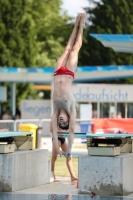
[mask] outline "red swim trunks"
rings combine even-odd
[[[73,77],[74,79],[74,73],[66,68],[65,66],[61,66],[58,70],[54,72],[54,76],[61,75],[69,75]]]

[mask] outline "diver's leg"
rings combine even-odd
[[[66,163],[71,177],[71,181],[79,180],[77,179],[79,178],[75,175],[73,167],[72,156],[66,158]]]
[[[54,177],[54,181],[57,182],[60,180],[56,179],[55,175],[54,171],[55,173],[55,163],[57,159],[58,154],[55,149],[52,141],[52,151],[51,164],[51,172],[52,172]],[[61,146],[61,143],[58,139],[58,143],[60,149]]]
[[[80,22],[78,31],[76,39],[73,47],[71,51],[68,59],[66,65],[67,68],[73,72],[75,72],[77,67],[78,61],[78,54],[80,49],[82,45],[82,41],[83,31],[86,15],[87,14],[81,14]]]
[[[69,54],[74,44],[75,40],[78,30],[80,20],[81,14],[79,14],[76,19],[76,21],[71,35],[69,39],[66,47],[65,48],[64,52],[58,60],[56,64],[55,70],[59,69],[61,66],[66,66],[66,63],[69,56]]]
[[[71,181],[73,181],[78,180],[78,179],[77,175],[76,177],[73,169],[72,156],[69,157],[67,157],[66,160],[66,164],[69,171],[71,177]],[[61,146],[61,148],[63,152],[67,152],[68,150],[68,145],[66,141],[65,139],[65,141]]]

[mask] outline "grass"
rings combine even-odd
[[[66,158],[64,157],[58,157],[56,162],[55,163],[55,176],[68,177],[70,176],[66,163]],[[73,162],[73,168],[76,176],[78,176],[78,158],[74,158],[76,157],[72,158]],[[51,159],[51,157],[48,158]]]
[[[82,144],[78,145],[73,145],[73,148],[83,149],[87,149],[87,144]]]

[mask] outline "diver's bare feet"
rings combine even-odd
[[[81,15],[83,14],[78,14],[78,16],[76,18],[75,26],[79,26],[80,25]]]
[[[56,178],[54,178],[54,182],[60,182],[60,180]]]
[[[86,16],[88,16],[84,13],[81,14],[80,22],[80,26],[83,26],[84,29],[85,26]]]
[[[78,177],[74,176],[72,178],[71,176],[71,181],[77,181],[78,179]]]

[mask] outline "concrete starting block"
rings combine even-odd
[[[29,188],[45,184],[50,182],[50,171],[49,166],[50,164],[48,160],[48,150],[46,149],[34,149],[36,150],[28,151],[16,151],[12,153],[8,154],[0,154],[0,192],[10,192]]]
[[[115,157],[99,156],[79,156],[78,161],[78,182],[79,194],[90,194],[90,191],[95,193],[99,195],[109,195],[122,196],[127,195],[133,192],[133,153],[121,153],[120,155]]]

